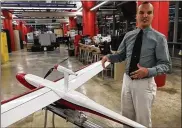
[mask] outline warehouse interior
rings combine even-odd
[[[66,1],[58,0],[7,0],[1,0],[1,106],[31,92],[32,90],[18,81],[16,74],[21,73],[32,74],[44,78],[48,71],[56,65],[60,65],[75,72],[83,68],[100,61],[103,56],[109,54],[116,52],[126,33],[136,28],[136,11],[139,1],[90,1],[70,0]],[[152,1],[155,10],[154,14],[155,18],[152,27],[165,35],[167,39],[169,51],[172,62],[172,72],[155,78],[158,84],[157,93],[155,101],[152,110],[152,121],[153,127],[181,127],[181,68],[182,46],[182,17],[182,1]],[[63,115],[50,108],[55,107],[55,102],[19,120],[16,121],[7,127],[62,127],[115,127],[122,127],[122,124],[116,122],[92,113],[77,110],[73,110],[69,108],[65,109]],[[117,113],[121,114],[121,92],[123,73],[124,75],[125,62],[111,64],[102,71],[95,75],[82,85],[75,90],[86,96],[95,102]],[[55,81],[66,75],[57,71],[52,71],[45,79]]]

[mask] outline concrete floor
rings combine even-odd
[[[8,63],[1,65],[1,101],[23,93],[29,90],[23,86],[17,81],[15,77],[16,73],[21,72],[29,73],[37,75],[43,77],[50,68],[54,65],[60,62],[68,56],[66,48],[64,46],[60,46],[60,49],[56,49],[55,51],[50,52],[32,53],[25,50],[14,52],[10,54],[10,60]],[[167,78],[166,85],[163,87],[158,89],[156,99],[152,111],[152,115],[153,127],[181,127],[181,69],[177,68],[173,68],[173,73],[168,75]],[[110,78],[104,79],[104,80],[97,76],[93,77],[95,78],[89,80],[89,81],[76,90],[88,96],[91,99],[104,106],[116,112],[120,113],[120,103],[121,81],[115,81]],[[44,116],[45,112],[41,110],[21,120],[9,127],[44,127]],[[88,118],[92,121],[104,127],[121,127],[121,125],[94,115],[87,113]],[[60,64],[73,70],[80,68],[83,64],[76,59],[78,58],[73,57],[69,57],[69,60]],[[72,124],[67,122],[63,119],[56,116],[55,121],[55,126],[58,127],[77,127]],[[58,72],[54,72],[46,79],[54,80],[63,76]],[[52,114],[50,111],[48,114],[48,122],[47,127],[52,127],[52,121],[51,123]]]

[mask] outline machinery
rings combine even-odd
[[[28,39],[27,46],[27,50],[30,51],[34,52],[43,51],[53,51],[55,48],[59,47],[59,43],[56,42],[56,35],[53,33],[45,33],[41,34],[37,32],[33,32],[35,33],[27,33],[27,41]]]

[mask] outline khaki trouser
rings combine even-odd
[[[145,126],[148,127],[152,127],[151,116],[151,109],[153,102],[155,98],[157,88],[156,85],[154,78],[155,77],[142,79],[136,80],[132,80],[128,75],[124,74],[123,78],[123,82],[121,96],[121,103],[122,115]],[[126,128],[126,126],[123,127]]]

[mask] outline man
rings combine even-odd
[[[102,59],[102,65],[105,69],[104,62],[109,61],[113,63],[117,62],[126,61],[126,66],[125,73],[123,79],[122,89],[121,96],[121,101],[122,115],[139,123],[147,127],[152,127],[151,118],[151,109],[156,93],[156,84],[154,80],[154,76],[161,74],[168,73],[171,67],[171,63],[169,54],[168,50],[167,41],[164,35],[158,32],[151,27],[151,25],[153,18],[154,7],[148,2],[143,2],[137,9],[137,13],[136,17],[138,25],[138,29],[126,33],[124,38],[118,49],[118,54],[104,56]]]

